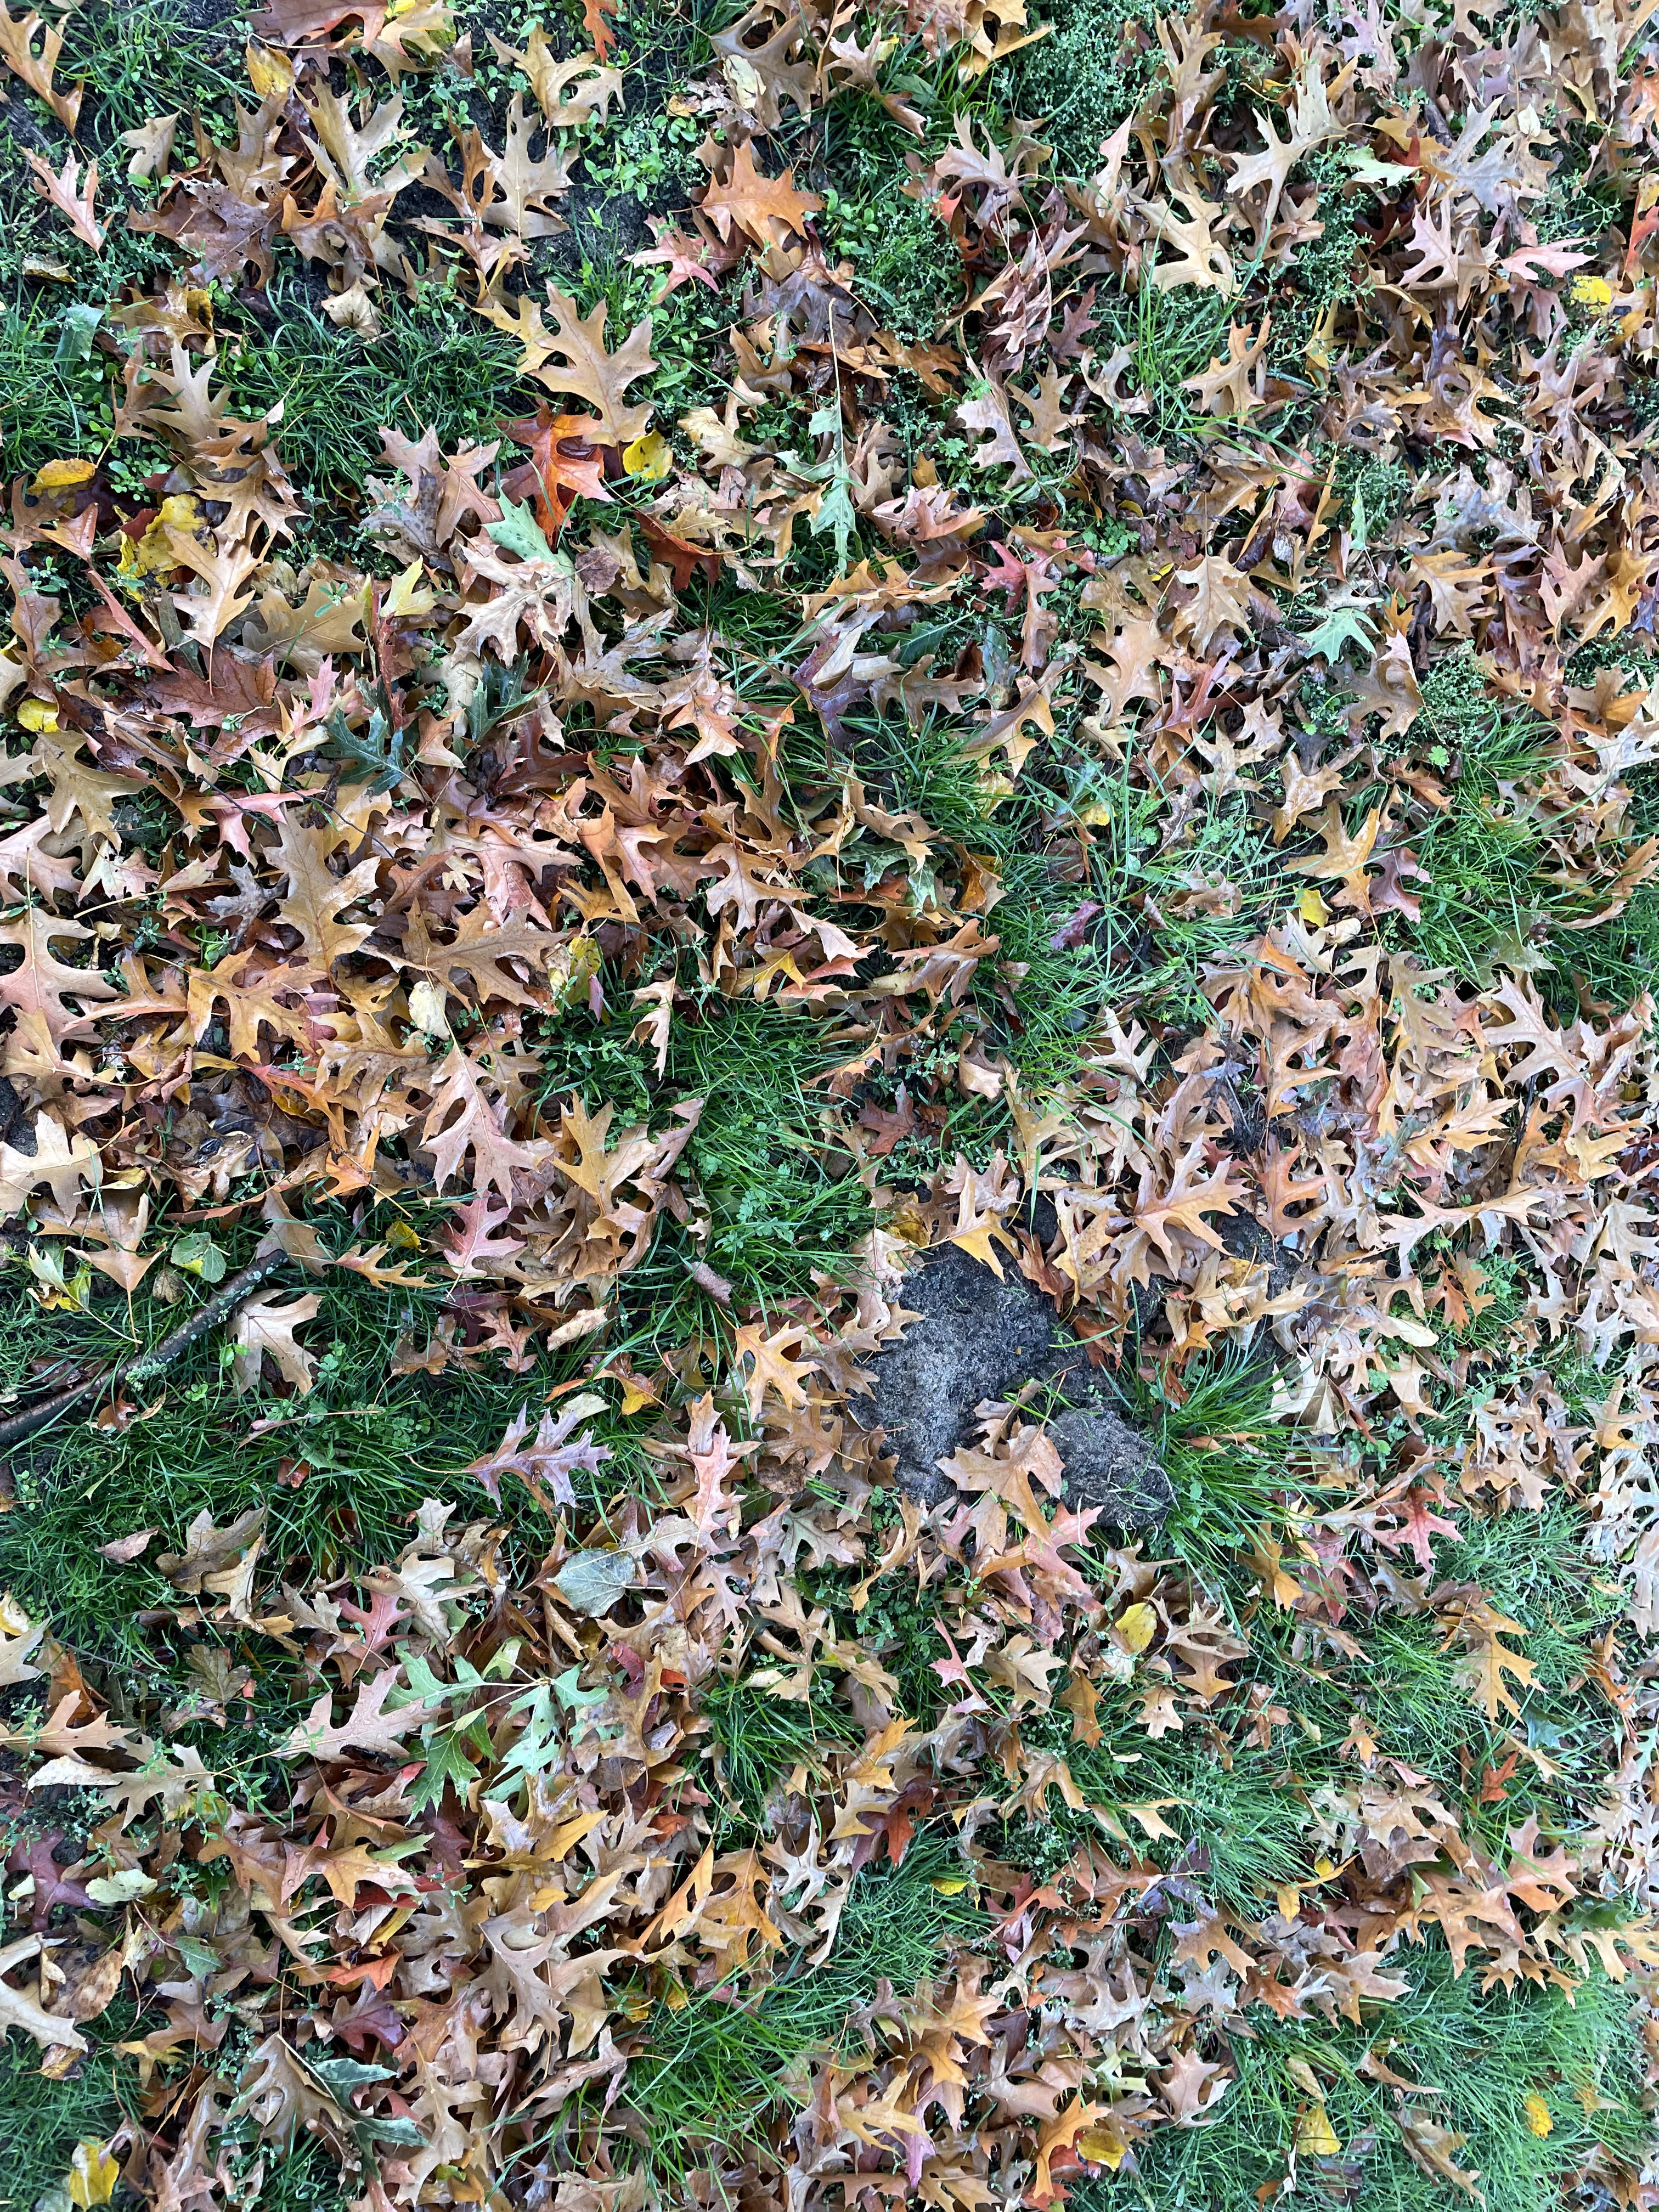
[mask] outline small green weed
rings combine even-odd
[[[1160,52],[1153,27],[1161,11],[1155,0],[1060,0],[1052,15],[1053,31],[1010,65],[1009,112],[1040,118],[1059,173],[1090,177],[1099,168],[1102,143],[1138,106],[1153,82]]]

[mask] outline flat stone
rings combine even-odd
[[[1057,1385],[1065,1404],[1047,1428],[1066,1466],[1065,1499],[1074,1510],[1099,1509],[1103,1526],[1127,1531],[1160,1524],[1174,1504],[1174,1491],[1148,1440],[1111,1405],[1109,1389],[1040,1291],[1012,1271],[1003,1279],[956,1246],[933,1249],[905,1279],[900,1302],[920,1316],[871,1363],[873,1382],[868,1397],[854,1400],[849,1410],[870,1431],[879,1425],[898,1461],[898,1483],[906,1494],[930,1507],[951,1496],[954,1486],[936,1463],[973,1438],[976,1405],[1012,1396],[1032,1379]]]

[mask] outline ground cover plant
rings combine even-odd
[[[1659,2205],[1659,21],[1650,4],[1218,0],[94,0],[0,5],[0,2203],[190,2212],[935,2208]],[[879,1421],[879,1379],[945,1248],[1038,1304],[1064,1348],[915,1477]],[[1141,1444],[1152,1504],[1128,1527],[1068,1463],[1071,1375]]]

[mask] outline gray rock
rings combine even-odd
[[[1128,1529],[1158,1526],[1167,1516],[1176,1501],[1169,1476],[1155,1458],[1150,1441],[1109,1407],[1079,1406],[1070,1407],[1048,1425],[1048,1434],[1060,1453],[1066,1468],[1064,1492],[1067,1504],[1077,1510],[1098,1508],[1107,1526]]]
[[[1112,1407],[1106,1388],[1043,1294],[1012,1272],[1003,1279],[957,1247],[934,1249],[905,1279],[901,1302],[920,1317],[872,1362],[872,1390],[848,1409],[870,1430],[879,1425],[898,1461],[898,1482],[907,1495],[930,1507],[951,1496],[954,1486],[936,1464],[972,1437],[975,1405],[1011,1396],[1032,1378],[1055,1384],[1066,1405],[1048,1427],[1066,1465],[1065,1498],[1076,1510],[1099,1508],[1104,1526],[1129,1531],[1161,1523],[1174,1504],[1174,1492],[1148,1441]]]

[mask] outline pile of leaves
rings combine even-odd
[[[18,15],[0,5],[0,421],[7,639],[0,655],[0,2122],[14,2205],[639,2212],[648,2207],[1123,2207],[1659,2205],[1659,26],[1647,5],[1109,0],[760,0],[519,10],[492,0],[93,0]],[[930,1498],[910,1495],[864,1390],[940,1246],[1042,1296],[1170,1479],[1168,1519],[1132,1537],[1070,1493],[1048,1385],[981,1403]]]

